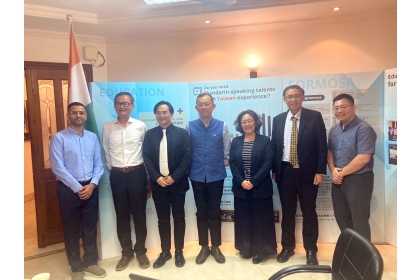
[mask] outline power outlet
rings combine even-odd
[[[96,61],[98,56],[98,52],[96,47],[92,47],[86,46],[84,49],[85,59],[88,60],[92,61]]]

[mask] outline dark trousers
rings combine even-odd
[[[208,246],[208,232],[210,228],[211,242],[212,246],[221,246],[221,209],[220,207],[223,190],[224,179],[214,182],[206,183],[191,181],[197,210],[196,217],[197,215],[197,224],[199,239],[199,245],[204,246]]]
[[[351,228],[353,229],[369,240],[371,240],[371,233],[369,221],[370,215],[370,204],[373,191],[374,179],[374,175],[372,171],[361,174],[353,174],[345,176],[341,185],[332,184],[331,194],[335,218],[340,229],[342,231],[346,228]]]
[[[282,232],[281,243],[283,248],[294,249],[296,245],[295,234],[295,218],[297,206],[297,198],[298,196],[303,218],[303,226],[302,230],[303,244],[306,251],[310,249],[317,251],[317,242],[319,233],[318,224],[318,219],[316,211],[316,201],[318,190],[318,186],[308,183],[305,184],[301,182],[300,170],[287,165],[283,165],[280,180],[280,184],[278,184],[278,188],[282,210],[282,223],[281,221]]]
[[[163,188],[159,186],[159,191],[153,191],[152,193],[158,218],[158,225],[162,251],[170,251],[171,247],[171,223],[170,216],[172,207],[172,215],[174,222],[174,234],[175,250],[182,250],[184,247],[184,240],[186,224],[185,221],[185,212],[184,208],[185,202],[185,193],[181,194],[174,194],[170,193],[169,188],[171,187]]]
[[[144,165],[140,169],[129,172],[124,172],[115,170],[111,170],[110,175],[110,182],[116,215],[117,227],[117,234],[122,250],[122,255],[125,256],[131,257],[135,251],[137,256],[146,253],[145,242],[147,234],[146,221],[146,214],[145,212],[147,200],[147,177]],[[131,230],[130,219],[132,215],[135,229],[136,242],[133,249],[133,244],[131,238]]]
[[[65,248],[68,261],[71,268],[72,272],[82,272],[84,268],[92,265],[96,265],[98,259],[97,242],[96,244],[97,236],[98,208],[99,203],[98,196],[98,190],[96,187],[88,200],[81,200],[78,195],[60,181],[57,181],[57,192],[60,208],[61,219],[63,228]],[[84,255],[83,256],[83,261],[80,256],[80,236],[82,239]]]

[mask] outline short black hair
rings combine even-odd
[[[343,99],[349,100],[348,101],[352,104],[350,105],[354,105],[354,99],[351,95],[346,93],[344,93],[337,95],[333,100],[333,104],[337,101]]]
[[[287,87],[283,90],[283,97],[285,97],[285,94],[288,90],[293,89],[297,89],[301,91],[304,96],[305,92],[303,88],[302,88],[298,85],[291,85]]]
[[[69,104],[67,108],[67,111],[70,111],[70,108],[74,106],[83,106],[85,109],[86,111],[86,106],[83,104],[79,102],[73,102]]]
[[[126,95],[130,97],[131,103],[133,103],[133,105],[135,100],[132,94],[128,92],[119,92],[119,94],[118,92],[114,98],[114,104],[116,100],[119,96]]]
[[[244,134],[244,132],[241,126],[241,120],[244,115],[247,114],[251,115],[255,122],[255,132],[258,133],[262,125],[262,123],[261,116],[259,115],[255,112],[252,110],[248,109],[244,111],[243,111],[239,114],[234,122],[235,127],[236,131],[241,132],[239,133]]]
[[[199,98],[206,96],[209,96],[211,98],[213,105],[215,100],[210,93],[202,93],[198,95],[196,99],[196,105],[197,103]]]
[[[159,102],[154,106],[154,114],[156,114],[157,108],[162,105],[167,105],[169,109],[169,111],[172,115],[174,113],[174,109],[170,102],[166,101],[163,101],[163,100]]]

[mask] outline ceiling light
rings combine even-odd
[[[165,4],[170,3],[181,2],[192,1],[190,0],[144,0],[144,2],[148,5]]]
[[[205,19],[205,21],[203,21],[207,24],[210,23],[210,20],[206,18],[206,16],[204,13]]]
[[[337,7],[333,8],[334,11],[338,11],[340,8],[341,7]]]

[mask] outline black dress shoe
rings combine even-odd
[[[244,259],[249,259],[253,257],[254,256],[251,252],[250,254],[242,255],[241,253],[241,257]]]
[[[130,262],[134,260],[134,256],[122,256],[122,257],[117,264],[116,269],[116,271],[121,271],[127,268]]]
[[[163,266],[166,262],[167,261],[173,257],[169,251],[165,251],[161,253],[160,252],[158,259],[154,262],[153,267],[154,268],[159,268]]]
[[[142,254],[136,257],[139,264],[139,267],[143,269],[148,268],[150,266],[150,262],[146,254]]]
[[[175,265],[178,267],[183,267],[185,264],[185,259],[183,255],[183,251],[181,250],[176,250],[175,253]]]
[[[196,258],[196,264],[203,264],[206,260],[207,258],[210,254],[210,250],[208,246],[204,247],[203,247],[200,252]]]
[[[211,251],[211,255],[215,258],[216,262],[220,263],[222,263],[220,264],[225,263],[225,258],[221,251],[220,251],[219,247],[212,246]]]
[[[316,251],[311,249],[310,249],[306,252],[307,260],[307,265],[317,265],[319,264],[316,256]]]
[[[259,264],[264,258],[264,256],[255,255],[252,260],[253,264]]]
[[[277,261],[280,263],[283,263],[288,261],[290,257],[294,255],[294,250],[292,249],[283,248],[282,250],[277,257]]]

